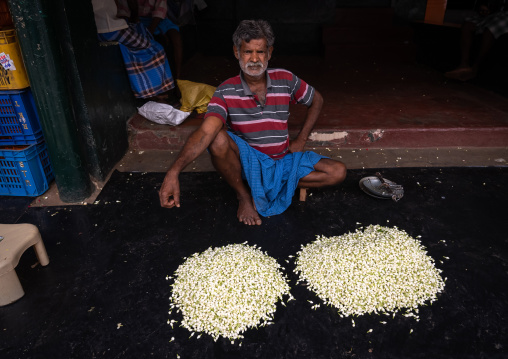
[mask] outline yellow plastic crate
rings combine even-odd
[[[14,29],[10,29],[8,30],[0,31],[0,90],[17,90],[29,87],[30,85],[22,57],[21,52]]]

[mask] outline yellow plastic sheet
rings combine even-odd
[[[177,84],[182,95],[181,104],[182,104],[180,110],[186,112],[191,112],[194,110],[198,113],[202,113],[206,112],[208,104],[215,91],[215,87],[205,84],[193,82],[185,80],[177,80]]]

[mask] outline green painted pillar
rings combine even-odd
[[[64,20],[57,17],[60,12],[51,7],[55,5],[52,0],[9,0],[9,6],[14,22],[32,90],[37,106],[45,139],[55,175],[55,180],[58,188],[60,199],[65,202],[76,202],[81,201],[90,196],[92,189],[91,181],[88,172],[84,152],[79,139],[78,127],[73,112],[70,97],[63,77],[64,73],[62,50],[67,44],[60,44],[55,30],[59,28],[58,22]]]

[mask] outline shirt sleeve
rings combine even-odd
[[[214,116],[220,118],[224,124],[227,124],[228,111],[228,107],[221,90],[219,86],[216,90],[209,103],[207,108],[207,112],[204,117],[205,119],[210,116]]]
[[[167,4],[167,0],[156,0],[154,6],[152,13],[152,17],[161,18],[163,19],[167,17],[167,10],[168,12]]]
[[[304,81],[299,78],[293,74],[293,76],[290,87],[291,89],[291,103],[296,104],[302,104],[307,106],[311,106],[315,92],[315,89]]]

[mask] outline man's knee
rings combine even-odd
[[[330,175],[334,185],[340,184],[341,183],[345,180],[347,173],[347,169],[344,163],[337,161],[333,161],[330,166]]]
[[[230,136],[224,131],[220,131],[210,145],[209,145],[208,149],[210,153],[213,157],[224,157],[229,151],[233,150],[231,142],[233,141]]]
[[[341,162],[326,158],[328,159],[322,159],[313,167],[318,171],[326,174],[325,179],[324,177],[322,185],[327,186],[333,186],[339,184],[345,180],[346,176],[347,170],[345,165]]]

